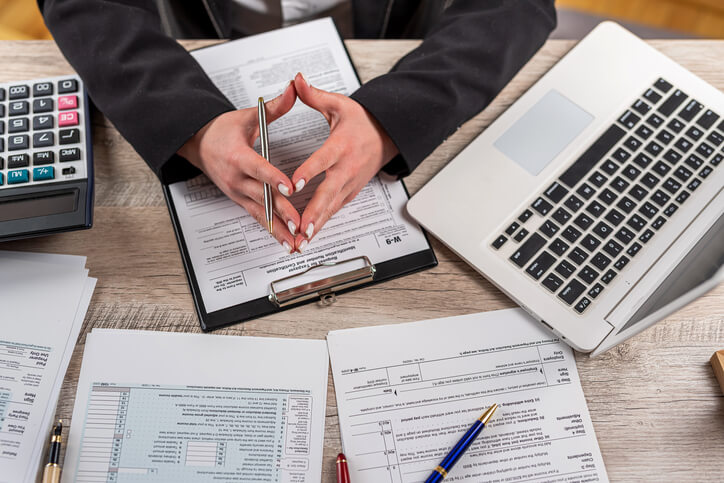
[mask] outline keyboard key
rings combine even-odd
[[[544,216],[552,209],[552,205],[545,200],[541,196],[532,204],[532,208],[536,211],[541,215]]]
[[[525,271],[536,280],[539,280],[548,269],[555,263],[556,259],[554,256],[544,251]]]
[[[656,139],[660,142],[665,145],[667,145],[673,140],[674,136],[673,134],[665,129],[663,129],[657,134]]]
[[[594,233],[602,239],[606,238],[611,234],[613,230],[610,226],[603,222],[599,222],[593,230],[593,234]]]
[[[570,246],[560,238],[558,238],[549,245],[548,249],[560,257]]]
[[[61,145],[69,144],[80,143],[80,131],[76,127],[71,129],[61,130],[59,132],[59,141]]]
[[[681,183],[670,177],[663,183],[662,187],[668,191],[669,193],[674,194],[682,187]]]
[[[517,222],[513,222],[505,231],[505,233],[511,236],[515,233],[515,232],[520,226]]]
[[[724,121],[722,121],[717,127],[717,129],[723,133],[724,133]],[[1,98],[0,100],[2,100]]]
[[[594,200],[586,207],[586,211],[592,215],[596,218],[600,217],[604,212],[605,211],[605,207],[601,204],[595,200]]]
[[[519,221],[524,223],[531,217],[533,213],[528,209],[526,209],[518,218]]]
[[[16,136],[12,136],[8,138],[8,150],[25,150],[29,149],[29,135],[18,135]]]
[[[42,132],[33,134],[33,147],[35,148],[53,146],[54,144],[54,132],[49,131]]]
[[[590,252],[593,252],[602,243],[597,238],[590,234],[587,234],[581,242],[581,245]]]
[[[658,208],[651,203],[647,201],[642,205],[640,206],[638,211],[644,216],[649,219],[656,215],[657,211],[658,213]]]
[[[588,296],[594,299],[602,292],[604,288],[602,284],[596,283],[588,292]]]
[[[8,169],[12,169],[25,167],[29,166],[30,159],[28,154],[15,154],[17,155],[12,155],[8,157]]]
[[[54,167],[50,166],[44,166],[40,167],[33,168],[33,181],[42,181],[54,179]]]
[[[642,145],[641,141],[640,141],[636,138],[632,136],[631,136],[624,142],[624,146],[631,151],[634,152]]]
[[[661,91],[661,92],[666,93],[673,87],[672,85],[662,78],[659,78],[654,85],[654,87]]]
[[[631,184],[622,177],[618,176],[612,181],[610,186],[618,192],[621,193]]]
[[[594,266],[600,270],[604,269],[611,263],[611,259],[602,253],[598,252],[593,258],[591,262]]]
[[[81,156],[81,152],[79,148],[64,148],[60,150],[59,154],[59,158],[60,162],[66,162],[80,160]]]
[[[33,102],[33,113],[43,113],[50,112],[54,110],[54,106],[53,99],[49,98],[43,98],[39,99],[35,99]]]
[[[562,232],[562,236],[571,243],[573,243],[580,237],[581,233],[581,232],[571,226],[567,226]]]
[[[654,156],[657,156],[662,152],[663,148],[661,145],[654,141],[650,141],[648,145],[644,148],[649,153]]]
[[[631,106],[633,110],[637,112],[642,115],[644,115],[648,113],[648,112],[651,108],[652,107],[642,100],[639,99]]]
[[[624,215],[614,209],[611,209],[607,214],[605,217],[606,220],[615,226],[618,226],[624,219]]]
[[[647,229],[638,238],[640,242],[646,243],[651,239],[654,234],[653,230]]]
[[[7,171],[8,185],[12,184],[16,184],[25,183],[29,182],[29,171],[26,169],[22,169],[18,170],[12,171]]]
[[[650,128],[643,124],[637,128],[635,132],[635,134],[641,138],[641,139],[646,140],[650,137],[653,132]]]
[[[639,166],[644,169],[648,167],[648,166],[653,160],[652,158],[643,153],[639,153],[634,159],[633,162],[637,164]]]
[[[550,273],[543,281],[542,284],[550,291],[555,293],[558,289],[563,284],[563,280],[554,274]]]
[[[627,214],[631,212],[636,205],[634,201],[629,198],[625,196],[617,203],[617,205],[616,206]]]
[[[559,228],[556,224],[549,220],[545,220],[539,228],[540,233],[541,232],[549,238],[551,238],[558,232]]]
[[[724,135],[721,134],[716,131],[712,131],[707,137],[706,139],[712,144],[717,147],[724,143]]]
[[[62,80],[58,82],[58,93],[63,94],[77,92],[78,90],[78,85],[77,80],[73,79],[66,80]]]
[[[695,178],[687,185],[687,187],[690,191],[694,191],[701,185],[701,181],[699,179]]]
[[[645,173],[641,180],[640,180],[643,185],[649,188],[652,188],[658,184],[659,180],[656,176],[651,173]]]
[[[33,165],[41,165],[52,164],[54,161],[54,151],[42,151],[40,152],[35,152],[33,155]]]
[[[687,130],[686,135],[694,141],[698,141],[703,135],[703,131],[702,131],[698,128],[696,126],[692,126]]]
[[[640,120],[641,118],[632,112],[627,110],[618,120],[618,122],[628,129],[632,129]]]
[[[625,227],[621,227],[618,231],[615,236],[615,237],[625,245],[631,242],[635,238],[635,233],[634,233]]]
[[[617,274],[614,270],[608,270],[601,278],[601,282],[602,282],[607,285],[614,279]]]
[[[564,203],[564,204],[567,208],[573,212],[574,212],[578,211],[583,205],[583,201],[578,198],[574,195],[571,195]]]
[[[625,177],[632,181],[636,179],[641,173],[641,171],[631,164],[629,164],[623,169],[622,173]]]
[[[646,121],[646,123],[655,128],[659,127],[663,124],[664,120],[664,119],[659,116],[655,114],[651,114]]]
[[[714,148],[706,142],[702,142],[696,149],[696,152],[704,158],[702,159],[708,159],[714,152]]]
[[[682,166],[679,166],[674,172],[673,174],[679,179],[684,182],[685,182],[694,174],[690,170]]]
[[[559,274],[565,279],[569,278],[574,272],[576,267],[565,260],[563,260],[556,266],[555,271]]]
[[[647,222],[646,220],[638,215],[634,214],[631,218],[628,219],[626,224],[635,231],[637,232],[641,230],[646,226]]]
[[[697,119],[696,123],[700,126],[705,130],[707,130],[713,126],[719,118],[720,116],[709,109],[708,109]]]
[[[667,164],[662,161],[658,161],[654,166],[653,168],[656,172],[662,176],[666,175],[671,169],[671,167]]]
[[[58,118],[58,126],[63,127],[74,126],[79,124],[79,117],[77,111],[72,111],[66,112],[59,113]]]
[[[567,256],[571,261],[577,265],[582,265],[588,257],[587,253],[578,247],[574,247],[574,249],[569,252]]]
[[[554,220],[558,221],[559,223],[563,225],[564,224],[570,219],[572,215],[567,211],[564,208],[560,207],[554,212],[552,216]]]
[[[577,194],[586,200],[590,199],[590,198],[595,192],[595,191],[592,187],[585,183],[583,183],[578,189],[576,192]]]
[[[520,242],[530,233],[524,228],[523,227],[513,238],[516,242]]]
[[[673,165],[675,165],[681,160],[682,156],[682,155],[672,149],[669,149],[664,155],[664,159],[668,162]]]
[[[54,90],[53,88],[53,84],[49,82],[43,82],[41,83],[35,83],[33,86],[33,96],[36,97],[47,96],[52,95]]]
[[[29,130],[29,119],[24,117],[22,118],[9,119],[8,124],[8,133],[14,133],[25,132]]]
[[[29,112],[29,105],[27,101],[17,101],[9,104],[9,116],[27,115]]]
[[[560,180],[571,189],[585,176],[592,171],[594,167],[619,140],[624,136],[626,132],[616,125],[611,125],[581,156],[561,175]]]
[[[29,86],[25,85],[17,85],[15,86],[11,86],[8,90],[9,94],[8,99],[11,100],[24,99],[30,97],[30,91]]]
[[[703,108],[704,106],[696,100],[692,99],[686,105],[679,113],[678,116],[688,122],[692,120]]]
[[[661,190],[657,190],[652,196],[651,199],[652,201],[662,207],[670,200],[670,196]]]
[[[588,265],[578,272],[578,278],[585,282],[587,284],[591,284],[598,278],[599,274],[594,268]]]
[[[626,266],[630,259],[624,256],[623,256],[614,264],[614,268],[619,271],[620,271]]]
[[[504,245],[507,240],[507,239],[504,235],[500,235],[492,244],[492,246],[496,249],[498,249]]]
[[[695,154],[691,154],[686,158],[685,163],[687,165],[693,169],[695,170],[702,166],[704,162],[703,160],[696,155]]]
[[[516,251],[511,255],[510,260],[521,268],[545,245],[546,241],[542,236],[534,232]]]
[[[608,179],[608,178],[601,173],[601,172],[598,171],[595,173],[590,177],[589,178],[589,182],[599,188],[605,184]]]
[[[712,159],[710,162],[713,166],[718,166],[724,158],[724,154],[716,154]],[[2,124],[0,121],[0,125]]]
[[[593,222],[593,219],[588,216],[584,213],[581,213],[581,214],[577,216],[573,223],[580,228],[585,231]]]
[[[663,216],[659,216],[653,221],[651,225],[655,230],[659,230],[663,225],[666,221],[667,220]]]
[[[681,131],[685,126],[679,119],[675,118],[671,119],[667,125],[667,129],[668,128],[675,133],[680,133]]]
[[[664,210],[663,214],[667,216],[667,217],[671,217],[679,207],[676,204],[672,203]]]
[[[685,202],[687,200],[690,195],[687,191],[683,191],[677,196],[676,201],[677,203],[681,204]]]
[[[606,160],[601,166],[601,170],[610,175],[614,174],[618,169],[618,165],[612,161],[610,160]]]
[[[558,183],[554,182],[544,193],[549,199],[555,203],[559,203],[568,192],[568,190]]]
[[[53,115],[38,115],[33,117],[33,130],[43,130],[52,129],[54,126]]]
[[[662,97],[662,96],[653,89],[649,88],[644,94],[643,97],[653,104],[657,104]]]
[[[632,257],[634,256],[639,252],[642,247],[639,243],[633,243],[629,248],[626,253],[630,256]]]
[[[569,305],[572,305],[575,301],[585,290],[585,286],[576,280],[572,280],[559,294],[559,297]]]
[[[658,108],[657,111],[668,117],[685,101],[688,96],[680,90],[676,89]]]
[[[713,170],[711,167],[707,166],[703,168],[698,174],[701,178],[706,178],[710,175]]]
[[[618,195],[613,192],[610,189],[606,188],[600,192],[597,198],[607,205],[611,204],[617,199]]]
[[[629,152],[622,148],[618,148],[613,154],[612,157],[620,163],[622,163],[629,159],[631,155]]]
[[[583,313],[591,303],[591,302],[588,298],[584,297],[575,305],[574,310],[579,313]]]

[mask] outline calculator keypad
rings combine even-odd
[[[0,84],[0,190],[20,186],[83,179],[87,177],[85,145],[87,125],[85,99],[82,93],[82,82],[73,75]]]

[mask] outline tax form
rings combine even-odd
[[[228,198],[203,175],[188,181],[171,184],[169,188],[206,310],[212,312],[267,296],[271,282],[299,273],[314,265],[365,256],[374,264],[430,249],[423,232],[406,212],[407,193],[402,182],[380,177],[373,178],[357,197],[336,214],[314,238],[303,254],[288,255],[281,245],[242,208]],[[349,95],[360,86],[353,68],[331,19],[326,18],[191,52],[215,84],[237,108],[253,107],[260,95],[269,100],[282,92],[297,73],[302,72],[310,83],[319,89]],[[324,116],[298,101],[290,112],[269,125],[270,152],[273,164],[290,178],[298,166],[323,144],[330,131]],[[290,200],[301,214],[322,178],[318,177],[309,181],[302,191],[293,195]]]
[[[351,479],[356,483],[402,483],[423,482],[472,424],[493,403],[500,404],[497,412],[447,477],[445,481],[470,482],[604,482],[608,480],[580,383],[572,350],[558,339],[543,329],[520,308],[396,325],[333,331],[327,337],[333,373],[344,452],[348,458]]]
[[[94,329],[87,337],[66,454],[62,482],[139,482],[172,483],[183,481],[206,482],[244,482],[313,483],[320,482],[327,385],[328,357],[324,341],[263,338]]]

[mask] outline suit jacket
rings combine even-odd
[[[431,152],[464,122],[484,108],[543,43],[556,23],[554,0],[353,0],[355,36],[361,38],[396,38],[425,36],[422,44],[400,60],[390,72],[367,83],[350,96],[374,116],[399,149],[400,154],[383,168],[395,176],[406,176]],[[235,108],[209,79],[195,60],[171,37],[165,33],[156,3],[150,0],[37,0],[47,25],[65,56],[84,81],[92,100],[165,183],[185,179],[199,172],[175,152],[195,133],[215,117]],[[231,0],[164,0],[162,6],[170,7],[187,30],[181,34],[230,36],[232,31],[226,11]]]

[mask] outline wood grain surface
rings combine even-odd
[[[724,400],[708,360],[716,350],[724,348],[724,286],[719,287],[655,326],[596,359],[577,353],[578,370],[609,475],[612,481],[721,481],[724,477]],[[94,327],[200,332],[169,217],[157,179],[106,118],[96,111],[93,117],[96,181],[94,228],[88,230],[4,244],[3,249],[86,255],[91,275],[99,280],[60,396],[57,415],[70,421],[86,334]],[[323,339],[329,330],[404,322],[513,307],[514,303],[437,241],[432,242],[440,263],[436,268],[343,295],[331,308],[312,304],[217,331],[222,334]],[[405,182],[413,194],[573,46],[571,41],[549,41],[490,105],[442,144]],[[0,42],[0,81],[20,80],[72,72],[54,44],[46,41],[4,42]],[[724,92],[724,41],[651,41],[653,45]],[[387,71],[397,59],[416,46],[416,41],[347,41],[347,45],[363,82]],[[328,391],[323,482],[334,482],[334,459],[341,446],[333,381],[330,373]],[[191,49],[209,42],[185,42]]]

